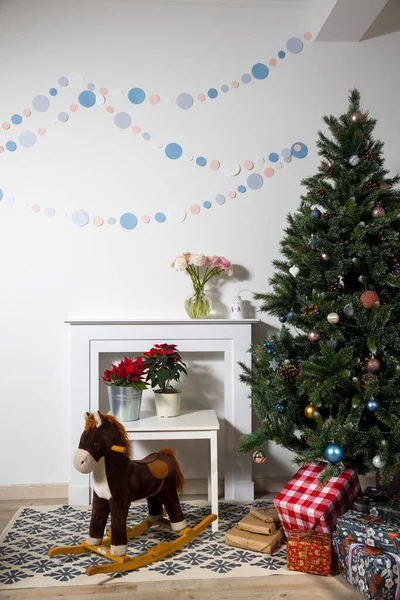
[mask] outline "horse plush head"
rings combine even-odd
[[[130,458],[131,449],[129,440],[126,431],[116,418],[111,415],[105,415],[97,411],[93,413],[85,413],[85,429],[81,436],[78,450],[76,451],[74,459],[74,466],[80,472],[86,474],[93,472],[101,458],[105,457],[111,453],[118,452],[123,453]]]

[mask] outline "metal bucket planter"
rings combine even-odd
[[[159,417],[175,417],[180,415],[180,411],[181,399],[182,391],[175,391],[171,393],[167,393],[160,391],[154,391],[155,397],[156,415]]]
[[[140,415],[141,402],[142,398],[142,390],[139,390],[133,387],[121,386],[107,386],[111,413],[114,416],[121,422],[126,422],[138,420]]]

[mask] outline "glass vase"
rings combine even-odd
[[[206,318],[209,314],[211,310],[212,304],[211,299],[203,290],[194,291],[192,295],[187,297],[185,301],[185,309],[188,315],[192,319],[202,319]]]

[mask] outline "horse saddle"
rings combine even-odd
[[[133,460],[134,463],[142,464],[146,464],[152,474],[156,479],[165,479],[169,472],[169,468],[167,463],[159,458],[159,453],[153,453],[140,460]]]

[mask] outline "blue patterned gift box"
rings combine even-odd
[[[361,512],[375,516],[378,514],[386,520],[398,521],[400,527],[400,499],[398,495],[388,494],[386,491],[377,489],[369,486],[354,503],[353,508]]]
[[[400,554],[400,530],[399,523],[395,521],[385,521],[376,511],[376,514],[368,515],[356,510],[351,510],[342,515],[337,521],[335,534],[341,539],[345,539],[351,542],[360,543],[372,547],[380,548],[386,552],[392,552],[396,554]]]
[[[335,532],[332,537],[334,555],[337,560],[337,569],[361,594],[370,600],[400,600],[400,579],[399,575],[400,561],[400,555],[384,552],[379,548],[373,548],[362,544],[354,543],[347,539],[343,539]]]

